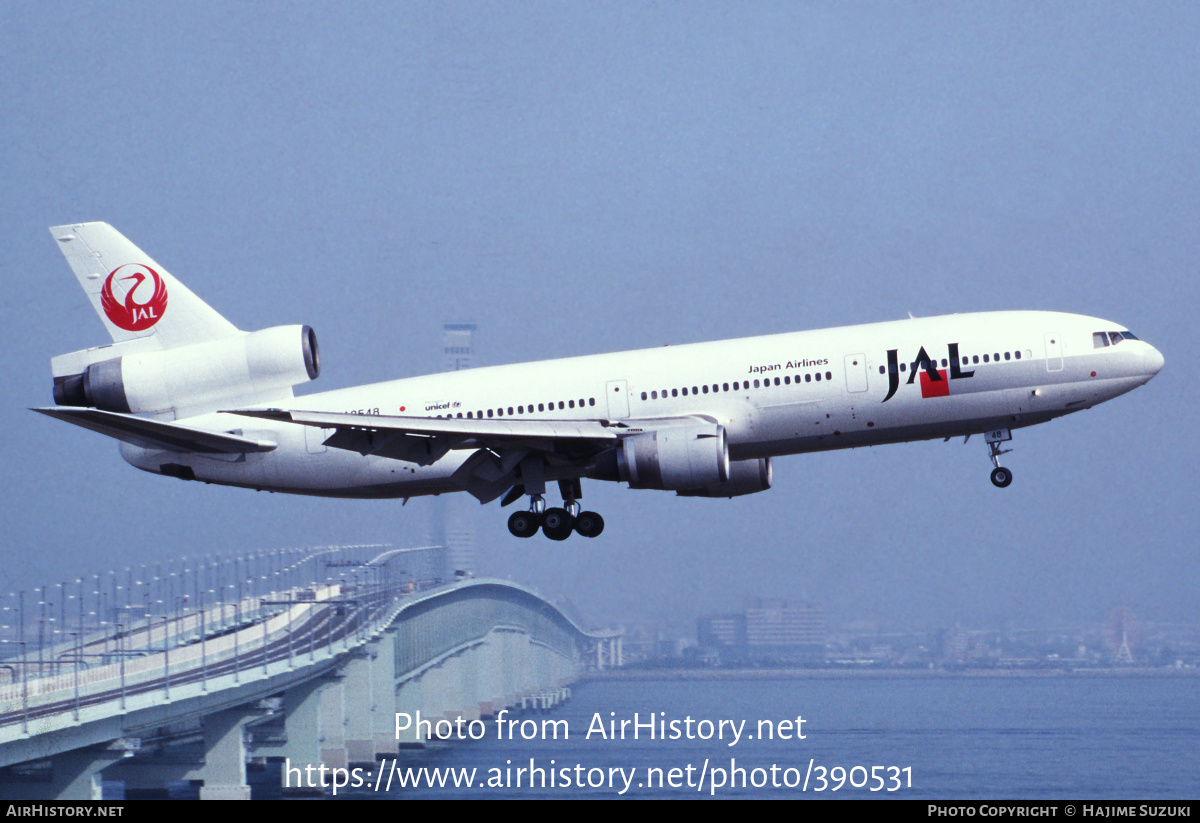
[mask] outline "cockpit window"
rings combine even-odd
[[[1139,340],[1136,336],[1130,332],[1126,331],[1110,331],[1108,332],[1098,332],[1093,334],[1094,348],[1100,348],[1109,345],[1115,345],[1119,343],[1123,340]]]

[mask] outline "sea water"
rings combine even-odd
[[[1200,679],[1188,675],[928,676],[797,676],[700,679],[599,680],[575,685],[571,701],[546,713],[507,714],[456,729],[448,740],[359,772],[359,785],[338,789],[343,798],[524,798],[609,797],[1053,799],[1195,798],[1200,792]]]

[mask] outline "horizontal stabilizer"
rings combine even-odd
[[[136,416],[89,408],[67,407],[43,407],[32,410],[114,438],[142,448],[159,449],[182,453],[237,454],[272,451],[278,447],[274,442],[250,439],[233,434],[208,431],[168,422],[157,421]]]

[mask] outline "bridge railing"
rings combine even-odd
[[[287,587],[270,589],[256,584],[253,595],[205,605],[188,613],[148,614],[125,621],[118,619],[132,601],[132,585],[125,603],[89,632],[81,605],[72,642],[48,645],[27,639],[24,597],[12,596],[19,608],[6,608],[7,656],[0,664],[0,678],[7,676],[8,683],[0,687],[0,726],[25,720],[38,707],[59,703],[75,708],[99,696],[123,703],[127,695],[160,689],[168,693],[173,683],[206,681],[209,675],[250,675],[256,667],[285,657],[291,664],[346,649],[388,622],[403,599],[441,582],[438,568],[445,558],[445,548],[393,549],[371,546],[292,551],[291,565],[278,557],[274,574],[255,581],[238,581],[239,591],[265,580],[290,583]],[[45,638],[46,587],[40,589],[38,635]],[[315,573],[301,577],[296,570],[308,568]],[[296,642],[298,628],[304,628],[303,641]]]

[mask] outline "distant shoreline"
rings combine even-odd
[[[977,670],[903,669],[614,669],[584,672],[578,682],[599,681],[679,681],[805,679],[890,678],[919,679],[970,678],[1001,678],[1110,677],[1117,678],[1140,677],[1171,678],[1200,676],[1200,669],[1146,668],[1108,669],[981,669]]]

